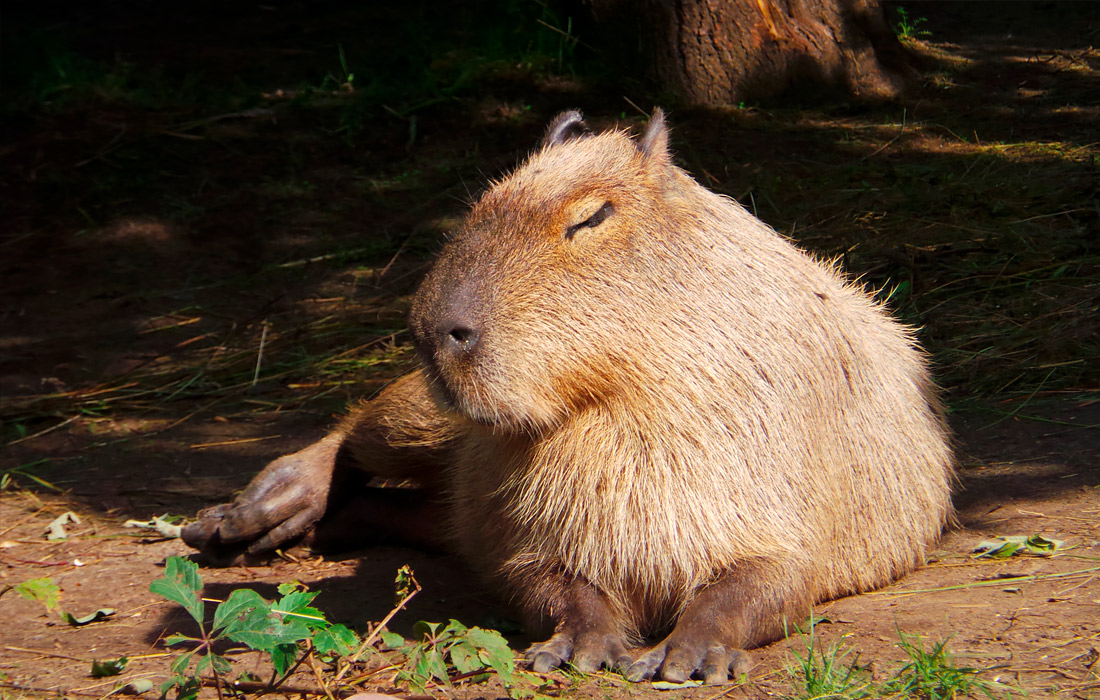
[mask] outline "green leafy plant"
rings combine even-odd
[[[893,27],[896,34],[899,39],[904,41],[914,39],[920,36],[931,36],[931,32],[919,27],[929,21],[924,17],[915,17],[911,18],[904,7],[896,7],[895,12],[897,19]]]
[[[211,623],[206,623],[201,577],[195,564],[177,556],[166,561],[165,576],[151,583],[149,590],[184,607],[199,627],[199,637],[174,634],[164,639],[167,645],[189,644],[193,647],[173,660],[170,679],[159,687],[163,696],[174,690],[177,700],[194,700],[203,684],[203,677],[210,677],[220,696],[231,667],[229,661],[213,649],[217,642],[232,641],[268,655],[275,671],[264,692],[269,692],[283,682],[311,655],[338,661],[341,669],[332,682],[339,683],[363,652],[374,651],[377,639],[394,655],[385,666],[396,671],[395,681],[425,693],[429,687],[448,687],[458,680],[482,681],[496,673],[506,685],[513,698],[537,696],[526,679],[518,678],[511,648],[498,631],[475,627],[469,628],[454,619],[447,624],[420,621],[414,628],[418,638],[409,641],[384,626],[420,589],[409,566],[400,567],[395,582],[396,594],[395,609],[363,640],[344,625],[329,623],[320,611],[310,606],[316,595],[296,583],[278,585],[279,599],[270,602],[251,589],[237,589],[215,607]]]
[[[267,654],[274,667],[273,685],[277,685],[311,654],[349,654],[359,641],[355,633],[343,625],[329,623],[320,611],[309,605],[318,593],[307,592],[298,584],[281,584],[278,588],[281,599],[270,602],[251,589],[238,589],[216,607],[209,629],[205,623],[205,606],[201,597],[202,579],[195,564],[180,557],[170,557],[166,563],[165,577],[151,582],[150,591],[183,606],[199,627],[200,637],[173,634],[165,639],[167,645],[192,644],[194,648],[176,658],[171,665],[172,677],[159,688],[163,696],[175,688],[177,698],[191,699],[197,696],[202,677],[210,674],[220,694],[224,676],[232,670],[229,661],[214,651],[214,643],[229,640]]]
[[[404,658],[397,675],[397,681],[408,685],[421,693],[426,693],[430,685],[450,686],[454,680],[465,679],[481,681],[496,673],[507,686],[512,687],[516,682],[513,652],[499,632],[475,627],[469,628],[453,618],[445,627],[442,623],[418,622],[414,628],[419,640],[407,640],[395,633],[383,630],[381,637],[386,646]]]

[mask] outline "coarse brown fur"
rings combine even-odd
[[[529,657],[538,669],[572,659],[581,668],[627,664],[625,646],[672,628],[671,635],[630,667],[630,677],[684,678],[695,672],[716,681],[744,662],[738,650],[775,640],[787,621],[800,621],[814,602],[879,587],[920,565],[950,515],[951,451],[926,363],[909,329],[895,321],[867,293],[769,228],[735,202],[705,189],[671,162],[663,116],[657,111],[641,141],[620,130],[588,135],[578,113],[566,113],[553,122],[541,149],[482,196],[445,248],[414,299],[410,325],[425,366],[347,418],[338,434],[355,464],[374,473],[419,477],[437,486],[447,499],[447,535],[459,551],[516,599],[531,627],[557,631]],[[209,522],[196,544],[205,548],[218,524]]]

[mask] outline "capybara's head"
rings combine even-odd
[[[413,300],[410,324],[419,352],[442,400],[471,419],[505,431],[541,432],[574,411],[630,389],[636,378],[634,370],[652,341],[651,327],[676,312],[661,284],[660,242],[686,213],[672,183],[685,177],[670,163],[664,117],[658,109],[641,139],[620,131],[590,134],[579,112],[564,112],[552,122],[538,150],[509,176],[493,184],[477,202],[443,250]]]

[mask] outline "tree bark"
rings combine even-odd
[[[614,50],[637,68],[639,62],[661,87],[672,91],[685,103],[697,105],[723,105],[795,92],[841,91],[862,99],[889,99],[900,94],[912,73],[903,48],[889,28],[882,7],[872,0],[587,0],[598,25],[608,32],[635,39],[630,45],[623,43]]]

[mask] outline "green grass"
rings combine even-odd
[[[823,647],[815,632],[815,625],[811,623],[809,631],[805,635],[805,653],[791,652],[785,671],[791,692],[784,697],[788,700],[855,700],[872,697],[909,698],[916,700],[951,700],[962,697],[976,697],[979,693],[993,700],[1024,694],[1019,687],[980,678],[978,669],[956,666],[945,641],[935,642],[926,650],[922,637],[898,631],[900,639],[897,645],[909,659],[883,683],[874,683],[867,668],[858,665],[858,655],[838,641]]]
[[[994,699],[1022,692],[1015,688],[1001,683],[984,680],[978,677],[976,669],[956,666],[947,648],[947,641],[934,642],[926,651],[922,637],[899,632],[901,640],[898,645],[910,659],[885,686],[886,692],[923,700],[950,700],[963,696],[973,697],[978,693]]]
[[[846,649],[838,642],[824,646],[816,633],[816,625],[811,622],[809,631],[805,635],[805,654],[792,653],[784,670],[794,691],[788,698],[795,700],[809,700],[821,698],[832,698],[838,700],[856,700],[867,697],[873,692],[868,671],[858,665],[858,657],[851,648]]]

